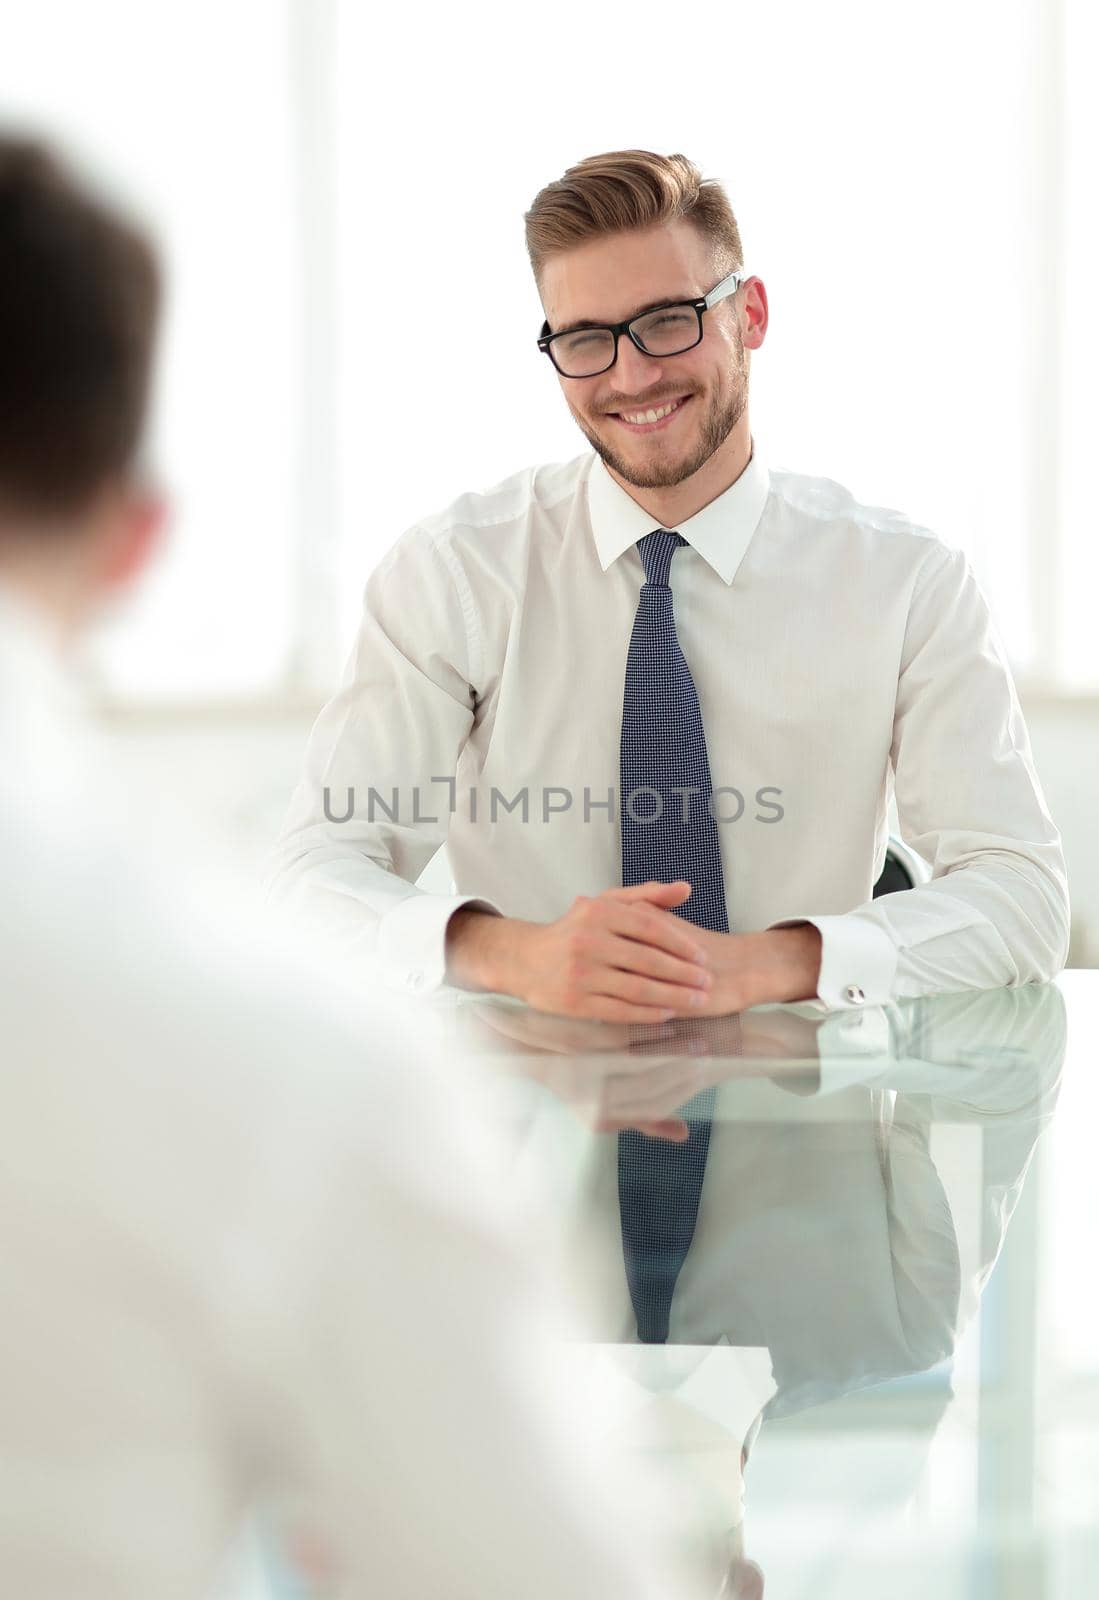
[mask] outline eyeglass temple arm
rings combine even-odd
[[[742,270],[731,274],[717,284],[704,298],[707,308],[711,307],[721,299],[737,290],[749,275]],[[551,332],[547,318],[543,323],[539,337],[540,341],[549,337]]]
[[[707,308],[711,307],[718,301],[735,292],[750,275],[742,269],[740,271],[732,273],[718,283],[704,298]]]

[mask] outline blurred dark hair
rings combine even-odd
[[[46,521],[80,514],[110,482],[125,477],[135,464],[145,416],[160,297],[160,273],[155,250],[145,235],[92,193],[43,142],[0,131],[0,520]]]

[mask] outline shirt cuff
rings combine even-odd
[[[808,1003],[826,1011],[889,1004],[897,963],[897,951],[892,939],[881,927],[850,915],[826,915],[789,918],[769,926],[774,929],[810,923],[820,931],[822,943],[821,961],[816,1000]]]
[[[446,979],[446,930],[451,916],[462,906],[474,906],[488,913],[502,915],[500,908],[484,898],[468,895],[449,896],[419,893],[402,901],[386,913],[379,924],[376,949],[380,980],[386,988],[406,993],[427,994],[438,990]]]

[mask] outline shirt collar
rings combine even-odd
[[[763,512],[769,490],[769,472],[753,440],[751,460],[734,483],[708,505],[675,528],[727,584],[731,584]],[[658,526],[653,517],[634,501],[609,473],[600,457],[594,456],[588,479],[588,510],[596,549],[604,572],[628,548]]]

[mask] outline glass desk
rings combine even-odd
[[[592,1358],[633,1403],[638,1447],[666,1449],[697,1501],[699,1537],[714,1542],[715,1594],[803,1599],[1071,1600],[1099,1593],[1099,1301],[1092,1238],[1099,1202],[1094,1129],[1099,1121],[1099,1081],[1090,1044],[1099,1006],[1099,972],[1073,972],[1054,985],[939,997],[826,1018],[806,1007],[765,1008],[732,1018],[629,1029],[542,1017],[504,1000],[461,1003],[454,1017],[460,1035],[504,1085],[519,1204],[525,1194],[537,1240],[581,1305]],[[634,1295],[641,1254],[667,1255],[668,1226],[624,1235],[620,1132],[640,1128],[653,1157],[702,1119],[711,1125],[694,1229],[672,1290],[666,1343],[642,1343]],[[665,1212],[678,1192],[674,1183],[649,1198]]]
[[[735,1017],[631,1029],[545,1017],[504,999],[448,994],[434,1012],[445,1040],[474,1055],[501,1117],[511,1179],[507,1200],[523,1235],[579,1310],[574,1354],[588,1381],[608,1396],[618,1442],[656,1457],[675,1478],[691,1541],[706,1559],[705,1593],[726,1600],[1076,1600],[1099,1594],[1099,1298],[1092,1237],[1099,1210],[1099,1079],[1091,1043],[1099,1017],[1099,972],[1077,971],[1048,986],[944,996],[829,1017],[804,1006],[763,1008]],[[659,1164],[705,1126],[705,1159],[690,1182]],[[298,1578],[274,1585],[278,1596],[321,1596]],[[668,1329],[648,1327],[654,1281]]]

